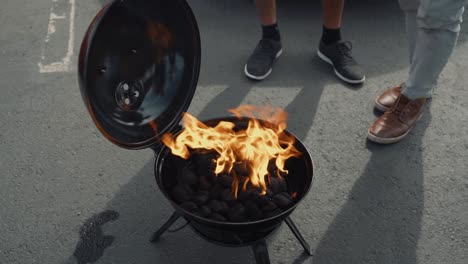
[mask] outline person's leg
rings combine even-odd
[[[335,73],[339,78],[348,83],[357,84],[364,82],[365,76],[362,70],[352,56],[351,50],[352,48],[351,43],[347,41],[342,41],[341,34],[341,27],[344,4],[345,0],[322,0],[323,24],[323,28],[322,35],[317,53],[320,58],[326,62],[332,65]]]
[[[458,32],[454,32],[446,30],[438,31],[427,29],[420,29],[418,33],[417,44],[416,44],[408,78],[405,82],[403,86],[402,94],[412,99],[423,98],[431,98],[433,89],[437,82],[439,76],[446,64],[455,46],[458,36]]]
[[[462,20],[462,15],[464,11],[464,0],[422,0],[417,15],[417,22],[418,28],[416,38],[416,43],[414,47],[408,79],[404,82],[402,93],[410,99],[415,99],[424,97],[429,98],[432,96],[432,91],[436,84],[440,74],[444,68],[457,42]]]
[[[252,54],[247,61],[244,70],[245,75],[250,78],[256,80],[263,80],[271,74],[273,65],[275,61],[282,53],[281,40],[279,29],[277,24],[276,7],[276,0],[256,0],[255,3],[258,15],[262,28],[262,37]]]
[[[414,50],[418,28],[417,23],[417,12],[420,4],[420,0],[399,0],[400,7],[405,14],[406,30],[406,35],[408,40],[409,52],[409,61],[411,65],[412,59],[414,52]]]
[[[323,24],[324,26],[331,29],[339,29],[341,26],[342,19],[345,0],[322,0],[323,23]]]
[[[399,0],[400,6],[405,15],[406,29],[406,33],[408,41],[409,62],[411,66],[414,51],[418,29],[417,24],[417,11],[419,7],[420,0]],[[375,109],[376,109],[382,112],[385,112],[391,108],[394,104],[401,93],[401,87],[404,85],[401,83],[396,86],[388,89],[378,96],[375,100]]]
[[[279,29],[277,23],[276,4],[276,0],[256,0],[255,3],[258,16],[262,26],[262,38],[268,39],[272,39],[276,41],[280,41],[280,36]]]
[[[368,132],[368,138],[372,141],[379,143],[394,143],[404,138],[416,124],[421,117],[426,98],[432,97],[432,91],[456,44],[460,29],[464,8],[465,0],[421,0],[417,14],[417,29],[414,47],[412,54],[409,76],[403,85],[401,94],[397,99],[392,108],[374,122]]]
[[[412,63],[416,41],[417,34],[418,30],[417,25],[417,11],[411,11],[405,13],[406,25],[406,29],[409,48],[409,60],[410,66]]]
[[[341,25],[344,6],[344,0],[322,0],[323,23],[323,27],[322,36],[321,40],[327,45],[337,42],[341,40]]]
[[[276,6],[276,0],[256,0],[255,3],[258,16],[260,21],[263,27],[264,26],[271,25],[277,23]]]

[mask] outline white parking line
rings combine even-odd
[[[52,36],[57,32],[56,25],[57,20],[66,20],[65,14],[61,15],[57,15],[55,9],[58,0],[53,0],[53,5],[50,12],[48,28],[46,36],[44,40],[44,46],[41,57],[41,60],[38,64],[39,68],[39,72],[44,73],[63,72],[67,72],[71,70],[71,61],[74,51],[74,31],[75,9],[75,0],[69,0],[69,17],[68,44],[66,52],[64,56],[61,60],[55,62],[44,64],[47,58],[46,53],[47,46],[48,46]]]
[[[214,84],[216,85],[199,85],[196,90],[189,109],[188,110],[189,113],[195,116],[201,115],[200,114],[206,106],[208,104],[217,96],[220,94],[225,90],[229,88],[229,86],[227,85],[218,85]]]

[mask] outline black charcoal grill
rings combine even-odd
[[[176,158],[160,141],[162,134],[169,133],[177,134],[183,129],[179,124],[183,114],[188,108],[196,88],[200,66],[200,39],[196,20],[188,4],[183,0],[117,0],[106,6],[99,12],[90,25],[82,43],[79,58],[79,79],[82,98],[95,124],[105,137],[118,146],[129,149],[152,148],[156,155],[155,176],[159,188],[171,203],[175,211],[166,223],[154,233],[150,242],[154,242],[180,218],[184,218],[197,233],[209,241],[226,246],[252,246],[257,264],[270,263],[267,247],[265,240],[272,233],[285,221],[307,253],[311,254],[310,248],[289,216],[308,192],[312,183],[314,169],[311,157],[305,146],[296,138],[295,147],[303,154],[298,158],[290,158],[286,164],[289,174],[285,177],[289,189],[297,195],[293,205],[279,214],[262,220],[240,222],[218,221],[200,216],[184,209],[177,203],[169,192],[177,183],[177,169]],[[222,121],[231,121],[239,128],[247,127],[248,118],[225,117],[204,121],[207,125],[213,126]]]

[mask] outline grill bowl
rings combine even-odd
[[[168,191],[177,184],[177,177],[175,177],[177,168],[174,164],[174,157],[169,148],[163,146],[157,154],[155,164],[155,176],[159,188],[166,197],[171,203],[175,210],[187,220],[192,228],[206,239],[219,244],[231,246],[242,246],[250,244],[260,240],[264,238],[274,231],[295,209],[308,193],[311,187],[313,181],[314,169],[313,162],[310,154],[304,145],[296,137],[295,146],[302,154],[300,157],[287,159],[286,168],[290,173],[285,177],[291,192],[297,192],[295,202],[291,207],[280,214],[273,217],[256,221],[244,222],[222,222],[204,218],[191,213],[180,207],[174,200]],[[242,129],[246,128],[248,124],[249,118],[224,117],[204,121],[204,123],[210,126],[214,126],[221,121],[226,121],[233,122],[237,128]],[[175,137],[180,131],[174,135]]]

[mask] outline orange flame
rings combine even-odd
[[[186,159],[190,158],[190,149],[199,149],[215,151],[219,154],[216,164],[215,174],[234,172],[234,183],[231,190],[237,197],[237,184],[240,180],[233,170],[235,164],[242,164],[246,169],[249,175],[243,186],[244,190],[249,182],[254,186],[260,188],[265,195],[267,188],[266,180],[269,176],[268,167],[269,161],[273,159],[279,172],[288,173],[284,168],[286,160],[292,157],[298,157],[301,153],[294,147],[295,137],[285,133],[287,114],[283,109],[268,107],[259,108],[254,106],[244,105],[230,111],[240,118],[244,116],[249,118],[248,127],[243,130],[238,130],[233,122],[221,121],[214,127],[207,126],[188,113],[184,114],[183,122],[184,130],[175,138],[170,134],[163,135],[162,140],[166,146],[170,148],[173,154]],[[256,114],[262,119],[257,119]]]

